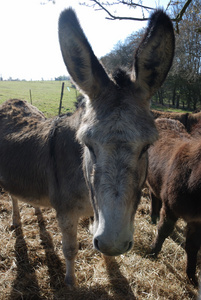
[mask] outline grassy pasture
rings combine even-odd
[[[58,115],[59,104],[60,100],[61,92],[62,82],[58,81],[0,81],[0,104],[9,99],[16,98],[28,101],[30,104],[30,91],[31,89],[32,100],[32,104],[44,113],[46,117],[50,117]],[[74,104],[76,97],[76,90],[71,87],[71,83],[68,81],[65,82],[64,93],[62,103],[62,108],[61,113],[65,113],[74,110]],[[70,91],[66,88],[69,87]]]
[[[59,104],[60,100],[62,83],[61,81],[0,81],[0,104],[9,99],[16,98],[24,100],[30,102],[30,91],[31,89],[32,100],[32,104],[34,105],[45,114],[46,117],[50,117],[58,115]],[[74,103],[76,99],[77,91],[71,87],[71,81],[65,81],[64,95],[63,96],[61,113],[63,114],[74,110]],[[151,108],[153,109],[165,111],[184,112],[191,112],[185,110],[172,108],[167,105],[162,106],[153,102],[152,101]]]

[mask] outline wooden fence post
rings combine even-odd
[[[29,89],[30,97],[30,101],[32,105],[32,98],[31,89]]]
[[[62,85],[61,92],[60,102],[58,115],[62,114],[61,113],[62,101],[63,96],[64,86],[65,83],[63,81]]]

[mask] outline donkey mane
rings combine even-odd
[[[120,88],[129,88],[127,87],[131,86],[132,82],[130,76],[127,71],[128,70],[126,70],[122,68],[119,68],[115,70],[112,76],[115,82],[119,87]]]

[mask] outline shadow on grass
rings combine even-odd
[[[115,296],[110,296],[104,287],[98,284],[94,287],[75,287],[74,289],[70,290],[65,286],[64,281],[65,266],[61,262],[57,254],[55,253],[52,239],[46,228],[45,222],[41,212],[37,211],[37,217],[40,230],[40,235],[41,243],[45,252],[45,259],[44,263],[48,268],[50,288],[46,292],[46,297],[42,296],[42,292],[39,285],[35,270],[37,267],[37,262],[30,262],[30,259],[28,255],[28,248],[26,244],[21,226],[14,230],[16,238],[15,247],[17,271],[17,275],[12,285],[12,289],[8,300],[28,300],[32,299],[37,300],[47,299],[68,300],[90,300],[99,299],[112,300],[135,299],[127,281],[120,271],[117,263],[114,264],[111,270],[111,265],[106,265],[107,267],[109,278]],[[118,282],[124,285],[124,289],[123,290],[118,287]],[[114,270],[115,276],[112,274]]]
[[[113,290],[114,295],[114,299],[117,300],[123,299],[128,300],[135,300],[136,298],[130,286],[128,281],[121,272],[119,268],[119,266],[115,259],[111,259],[110,257],[104,257],[105,262],[108,275],[108,278]]]
[[[17,270],[17,274],[16,278],[13,283],[11,293],[9,298],[10,300],[23,299],[42,299],[40,292],[40,290],[35,272],[35,271],[32,265],[30,264],[28,254],[28,249],[26,243],[24,239],[23,232],[21,226],[16,229],[15,230],[16,239],[15,246],[16,260]]]
[[[30,263],[30,259],[28,256],[28,249],[26,244],[21,226],[15,229],[16,238],[15,247],[17,270],[17,275],[12,286],[12,290],[9,298],[10,300],[23,299],[45,299],[41,295],[40,287],[39,287],[35,271],[36,266],[34,262]],[[61,262],[57,254],[55,253],[52,239],[50,235],[46,229],[45,222],[41,212],[37,210],[37,215],[40,231],[40,235],[41,243],[45,251],[45,259],[44,264],[47,265],[48,269],[50,284],[50,293],[54,295],[55,292],[60,288],[64,286],[64,270]]]
[[[58,255],[55,253],[54,249],[54,245],[51,236],[46,229],[46,227],[44,219],[42,214],[41,211],[37,211],[37,217],[40,230],[40,234],[41,244],[43,247],[45,251],[45,264],[47,264],[50,281],[50,286],[52,290],[53,293],[58,289],[64,286],[64,278],[65,270]]]

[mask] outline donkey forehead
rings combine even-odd
[[[80,127],[78,131],[77,136],[80,141],[84,143],[92,143],[94,142],[102,144],[115,143],[137,143],[141,144],[148,143],[152,143],[158,138],[157,130],[155,126],[153,118],[148,111],[144,110],[137,109],[133,110],[129,107],[125,108],[119,107],[106,115],[99,114],[99,115],[91,110],[86,114]]]

